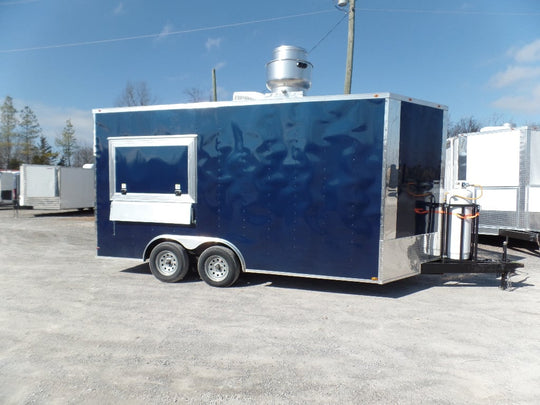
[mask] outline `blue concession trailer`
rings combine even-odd
[[[95,123],[97,252],[99,256],[149,259],[152,273],[162,281],[178,281],[196,266],[202,279],[214,286],[230,286],[242,272],[277,274],[382,284],[419,274],[422,263],[438,257],[430,246],[435,234],[429,232],[425,215],[419,215],[430,199],[440,197],[447,110],[444,106],[388,93],[315,97],[267,97],[257,100],[200,103],[93,110]]]

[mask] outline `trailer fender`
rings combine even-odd
[[[195,251],[203,245],[221,245],[230,248],[237,256],[240,262],[242,272],[245,272],[246,268],[244,257],[236,246],[227,240],[213,237],[193,236],[184,236],[180,235],[164,234],[165,235],[160,235],[152,239],[146,246],[144,250],[142,259],[145,261],[149,259],[152,249],[158,244],[165,241],[171,241],[181,244],[187,251]]]

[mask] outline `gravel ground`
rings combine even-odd
[[[11,209],[0,208],[0,404],[166,404],[177,403],[278,404],[377,403],[390,404],[540,404],[540,260],[538,252],[519,246],[510,250],[511,257],[526,263],[512,279],[514,285],[507,291],[500,290],[495,275],[420,276],[382,286],[258,275],[243,275],[235,287],[223,289],[211,288],[192,274],[182,283],[168,284],[157,281],[150,273],[147,265],[137,261],[96,258],[94,220],[90,213],[47,213],[21,210],[17,218]],[[482,244],[482,251],[494,249]]]

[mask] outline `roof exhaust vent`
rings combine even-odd
[[[287,95],[291,93],[296,93],[301,92],[301,95],[311,87],[311,76],[312,64],[306,60],[307,56],[306,50],[295,46],[283,45],[274,49],[273,54],[273,60],[266,64],[267,76],[266,86],[274,94]]]

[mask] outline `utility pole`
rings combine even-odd
[[[213,69],[212,70],[212,80],[213,96],[213,100],[214,102],[217,101],[217,91],[216,76],[216,72],[215,68]]]
[[[347,58],[346,65],[346,69],[344,90],[344,94],[350,94],[351,92],[352,73],[353,67],[354,40],[355,26],[355,0],[348,0],[349,6],[348,31]],[[341,0],[337,5],[346,5],[347,1]]]

